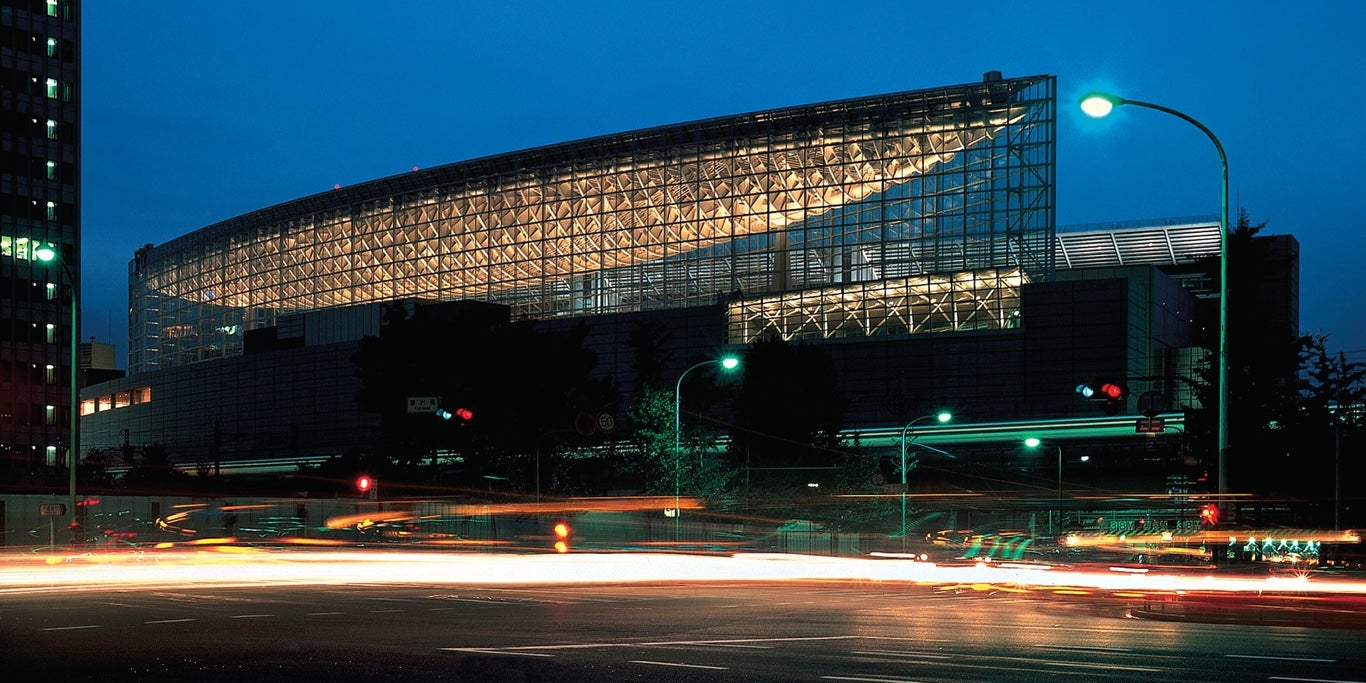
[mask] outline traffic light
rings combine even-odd
[[[1219,510],[1216,504],[1211,503],[1201,507],[1200,512],[1200,524],[1213,527],[1217,525],[1219,521]]]
[[[377,496],[377,482],[371,477],[367,475],[359,475],[355,481],[355,487],[357,492],[374,500]]]
[[[553,530],[555,540],[553,546],[557,553],[567,553],[570,548],[570,528],[565,522],[559,522],[554,525]]]
[[[473,414],[470,409],[463,407],[459,407],[452,411],[442,408],[436,409],[436,415],[444,420],[450,420],[454,418],[459,418],[461,426],[473,419]]]
[[[1125,406],[1128,393],[1127,388],[1122,382],[1115,380],[1100,380],[1094,383],[1078,385],[1074,390],[1083,397],[1097,404],[1106,415],[1118,415]]]

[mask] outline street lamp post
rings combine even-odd
[[[1224,496],[1228,491],[1228,480],[1226,468],[1226,454],[1228,446],[1228,357],[1227,353],[1228,277],[1228,162],[1223,146],[1210,129],[1195,119],[1179,111],[1156,104],[1127,99],[1104,93],[1092,93],[1083,97],[1080,104],[1082,110],[1090,116],[1099,118],[1109,114],[1115,106],[1130,105],[1157,110],[1177,117],[1195,126],[1207,136],[1213,144],[1219,156],[1222,169],[1220,225],[1220,271],[1218,401],[1217,482],[1221,508],[1225,503]]]
[[[76,476],[77,461],[79,452],[79,435],[78,356],[79,336],[78,332],[79,310],[78,284],[75,272],[65,261],[59,259],[58,262],[70,283],[71,291],[70,354],[70,419],[67,458],[68,462],[69,506],[70,521],[73,530],[77,521]],[[56,250],[52,245],[46,244],[34,249],[34,256],[46,264],[59,257]]]
[[[1058,442],[1056,445],[1057,467],[1057,483],[1055,509],[1058,520],[1056,527],[1054,521],[1054,513],[1050,512],[1049,524],[1050,534],[1057,533],[1057,529],[1061,522],[1061,511],[1063,495],[1062,477],[1063,469],[1063,458],[1062,445]],[[1042,443],[1041,439],[1034,437],[1030,437],[1025,440],[1025,445],[1031,449],[1039,447]]]
[[[902,428],[900,438],[901,506],[901,523],[900,532],[902,540],[902,553],[906,553],[906,546],[907,486],[908,482],[907,475],[907,435],[912,426],[922,421],[933,418],[940,423],[946,423],[952,419],[952,415],[945,410],[938,413],[919,417],[912,420]]]
[[[675,390],[674,460],[675,468],[675,505],[674,510],[675,542],[679,541],[679,535],[681,511],[680,507],[681,447],[681,385],[684,378],[691,371],[707,365],[719,365],[726,370],[732,370],[739,365],[739,358],[729,356],[724,358],[702,361],[691,366],[682,372],[676,381]]]

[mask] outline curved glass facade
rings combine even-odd
[[[707,120],[573,142],[435,168],[315,195],[239,217],[138,252],[130,266],[130,373],[240,354],[244,331],[274,324],[280,315],[391,299],[478,300],[508,305],[519,319],[587,315],[728,302],[732,344],[773,332],[789,338],[823,338],[1010,326],[1022,282],[1051,276],[1053,270],[1055,82],[1049,75],[878,96]]]

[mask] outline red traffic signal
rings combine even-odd
[[[570,548],[569,542],[570,540],[570,529],[568,525],[562,522],[554,524],[553,530],[555,541],[553,546],[556,552],[561,553],[567,553]]]
[[[444,420],[449,420],[453,418],[459,418],[462,424],[469,421],[473,418],[473,413],[469,408],[459,407],[452,412],[443,408],[438,408],[435,413],[440,418]]]
[[[1106,415],[1118,415],[1125,406],[1127,398],[1127,387],[1121,382],[1113,380],[1102,380],[1089,384],[1084,384],[1076,386],[1076,392],[1098,405]]]
[[[1201,506],[1200,513],[1200,521],[1202,525],[1213,526],[1217,525],[1219,521],[1219,510],[1217,505],[1212,503]]]
[[[369,492],[373,487],[374,481],[371,477],[362,475],[356,479],[355,484],[357,491],[364,493]]]

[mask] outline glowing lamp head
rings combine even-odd
[[[1029,437],[1024,440],[1025,446],[1032,448],[1036,448],[1040,446],[1042,442],[1039,438],[1035,437]]]
[[[734,370],[740,363],[740,359],[730,356],[722,359],[720,363],[723,368],[727,370]]]
[[[44,244],[33,249],[33,256],[43,262],[50,262],[56,258],[56,249],[50,244]]]
[[[952,420],[952,414],[947,411],[940,411],[936,416],[937,421],[940,423],[947,423]]]
[[[1095,118],[1100,118],[1106,116],[1112,111],[1114,107],[1124,103],[1123,99],[1115,96],[1103,93],[1090,93],[1082,98],[1080,102],[1080,107],[1084,113]]]
[[[555,541],[553,546],[556,552],[561,553],[567,553],[569,550],[569,539],[570,529],[567,524],[560,522],[553,527],[553,532],[555,537]]]

